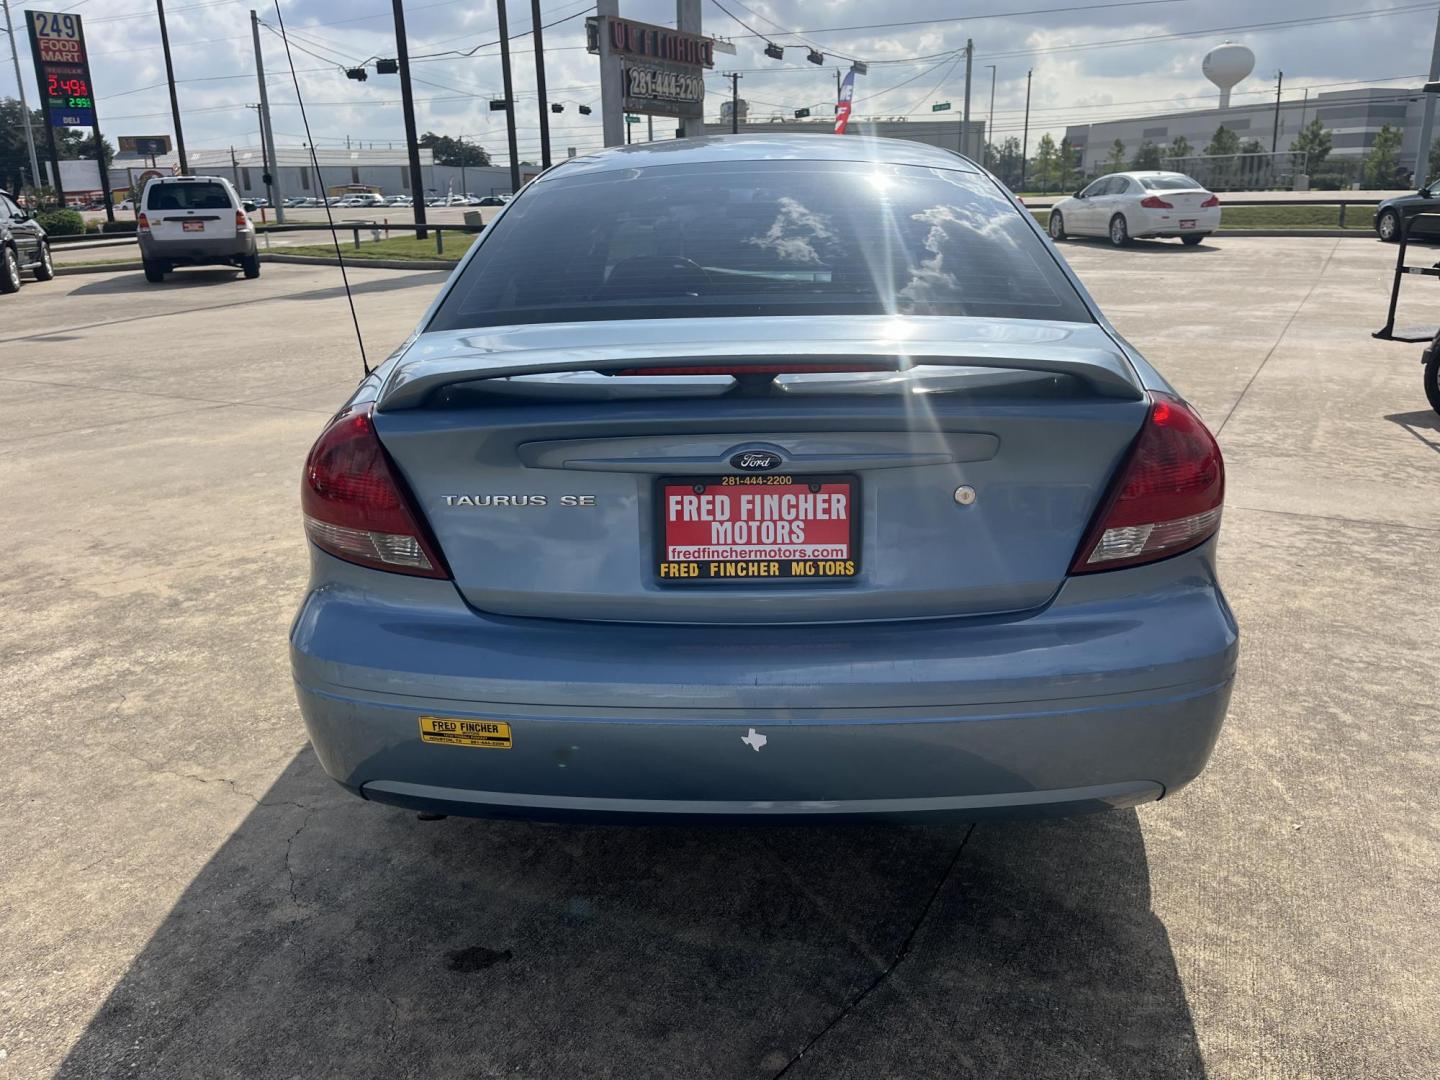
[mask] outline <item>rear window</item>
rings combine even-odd
[[[989,179],[973,172],[859,162],[747,161],[640,168],[541,180],[515,202],[488,233],[427,328],[436,330],[534,322],[731,316],[883,314],[952,315],[1092,321],[1085,306],[1031,226]]]
[[[1203,186],[1189,176],[1178,174],[1157,176],[1146,176],[1140,178],[1145,187],[1150,190],[1180,190],[1199,189]]]
[[[163,183],[152,186],[147,196],[146,209],[151,210],[209,209],[230,209],[232,205],[228,191],[222,184],[204,181],[189,183]]]

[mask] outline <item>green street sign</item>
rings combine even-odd
[[[794,114],[795,118],[802,118],[809,117],[812,111],[808,108],[803,108],[801,109],[795,110]]]
[[[952,107],[950,102],[945,102],[939,103],[931,105],[932,112],[949,111]]]
[[[639,116],[626,114],[625,120],[627,124],[634,124],[639,123],[641,118]]]

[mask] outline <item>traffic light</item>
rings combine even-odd
[[[824,54],[812,48],[808,51],[807,60],[813,64],[818,65],[823,65],[825,61]]]
[[[508,99],[490,99],[489,106],[490,111],[508,111],[510,103]]]
[[[398,59],[377,59],[375,65],[376,73],[380,75],[398,74],[399,66]]]
[[[592,109],[589,105],[583,105],[578,106],[578,112],[582,115],[591,115]]]
[[[561,103],[555,102],[557,103],[551,103],[550,108],[553,113],[563,113],[564,109],[564,105]]]
[[[364,66],[346,69],[345,73],[347,78],[362,82],[368,80],[368,72]]]
[[[766,56],[779,60],[783,59],[784,53],[783,47],[773,43],[768,43],[764,51]]]

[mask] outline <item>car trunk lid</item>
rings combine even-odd
[[[1147,404],[1123,353],[1098,325],[1033,320],[856,319],[676,320],[533,326],[423,334],[391,373],[377,401],[376,430],[414,494],[467,601],[495,614],[641,622],[794,623],[990,615],[1038,608],[1055,593],[1113,473],[1143,421]]]

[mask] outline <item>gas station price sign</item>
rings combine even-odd
[[[53,127],[92,127],[96,125],[93,94],[81,18],[77,14],[26,11],[27,23],[39,86],[49,124]]]

